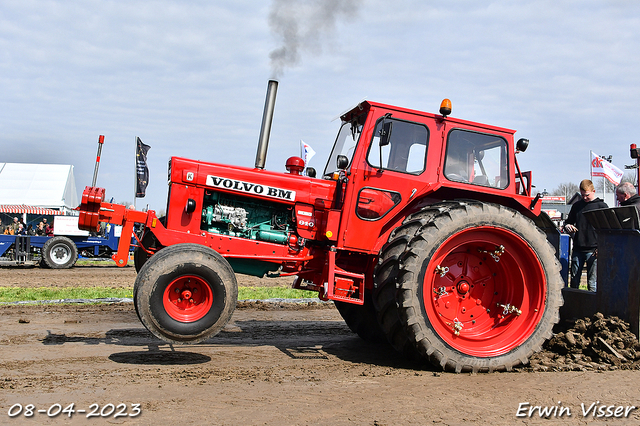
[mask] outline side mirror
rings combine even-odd
[[[520,152],[525,152],[528,147],[529,143],[529,140],[524,138],[522,138],[518,140],[516,144],[516,150]]]
[[[339,170],[343,170],[347,168],[349,163],[349,161],[347,157],[343,155],[338,155],[337,158],[337,167]]]
[[[380,165],[378,168],[378,172],[381,173],[383,172],[382,161],[383,163],[383,153],[382,148],[390,144],[392,128],[392,122],[386,120],[392,115],[388,112],[383,118],[381,125],[381,128],[379,132],[379,139],[378,143],[379,145]]]
[[[306,174],[308,177],[315,178],[316,176],[316,172],[315,168],[309,167],[307,167],[306,170]]]
[[[392,124],[394,124],[390,121],[386,121],[382,123],[382,128],[380,131],[380,135],[379,146],[381,147],[389,145],[392,129]]]

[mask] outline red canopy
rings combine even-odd
[[[48,215],[61,215],[64,213],[58,210],[39,207],[34,206],[20,205],[0,205],[0,213],[20,214],[25,213],[29,214]]]

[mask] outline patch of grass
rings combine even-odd
[[[85,288],[48,288],[42,287],[32,288],[10,287],[0,287],[0,303],[5,303],[21,301],[35,301],[69,299],[89,299],[112,298],[133,298],[133,288],[105,288],[101,287]],[[293,299],[302,298],[313,298],[317,297],[317,292],[295,290],[288,287],[240,287],[238,300],[254,299],[261,300],[275,298]]]
[[[71,299],[88,299],[111,298],[131,298],[133,294],[132,288],[106,288],[102,287],[84,288],[52,288],[40,287],[32,288],[10,287],[0,287],[0,302],[33,301],[48,300]]]
[[[238,300],[243,300],[252,299],[261,300],[275,298],[291,299],[308,298],[317,298],[318,292],[303,290],[298,290],[287,287],[239,287]]]

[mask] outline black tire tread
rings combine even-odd
[[[456,372],[484,372],[510,370],[516,365],[527,362],[531,355],[540,350],[544,341],[551,337],[553,326],[559,321],[559,309],[562,304],[561,290],[563,282],[559,272],[561,268],[553,248],[542,231],[530,220],[515,210],[499,205],[470,200],[438,203],[408,217],[404,222],[391,236],[381,252],[380,263],[376,272],[381,278],[376,299],[382,316],[381,323],[391,343],[398,349],[406,352],[407,340],[423,357],[444,370]],[[548,290],[544,315],[533,334],[524,344],[504,355],[490,358],[474,358],[455,351],[442,342],[429,327],[424,326],[420,301],[417,296],[419,284],[418,278],[424,259],[433,249],[433,243],[460,223],[475,221],[477,217],[496,217],[500,223],[510,223],[509,227],[525,238],[540,258],[547,278]],[[391,299],[391,290],[382,290],[397,285],[398,289],[394,292],[395,304]],[[393,310],[393,304],[397,312],[395,316],[384,311]]]
[[[431,206],[407,217],[400,226],[391,233],[388,242],[383,246],[374,274],[375,289],[373,295],[375,308],[378,316],[378,321],[389,343],[398,351],[408,358],[414,360],[420,358],[416,348],[405,331],[399,316],[398,307],[396,298],[397,292],[397,279],[400,265],[399,258],[405,252],[413,236],[422,227],[426,224],[437,211],[436,206]]]
[[[226,259],[213,250],[205,246],[198,244],[183,243],[170,246],[162,249],[152,256],[143,266],[137,275],[134,287],[134,302],[139,319],[148,330],[157,337],[169,343],[185,344],[196,344],[216,335],[228,322],[235,310],[238,294],[238,286],[234,271]],[[154,318],[150,304],[151,297],[156,288],[158,279],[185,265],[207,266],[217,276],[225,291],[225,299],[221,302],[214,299],[214,303],[224,303],[222,310],[218,318],[212,326],[194,333],[186,335],[169,331]]]
[[[370,292],[366,292],[363,306],[346,302],[338,301],[334,301],[334,304],[347,325],[352,332],[356,333],[359,337],[368,342],[375,343],[386,342],[386,336],[379,324],[373,302]]]
[[[41,250],[41,264],[44,264],[47,268],[54,269],[68,269],[74,266],[78,258],[78,252],[75,243],[67,237],[61,236],[54,236],[45,242]],[[62,265],[55,263],[50,256],[50,251],[53,246],[62,243],[66,245],[71,252],[71,257],[70,261]]]
[[[540,350],[544,342],[552,336],[553,326],[559,321],[559,309],[563,302],[561,291],[563,283],[560,273],[560,264],[555,255],[555,250],[547,240],[546,236],[532,221],[516,211],[504,206],[476,201],[464,201],[443,203],[437,206],[438,212],[413,235],[405,251],[398,259],[399,264],[397,301],[399,316],[411,341],[415,344],[421,355],[445,370],[456,372],[475,372],[508,371],[518,364],[526,363],[529,357]],[[510,224],[510,228],[520,234],[529,236],[528,243],[536,252],[541,259],[547,278],[548,290],[544,314],[536,330],[525,343],[505,355],[489,358],[476,358],[467,356],[449,348],[436,336],[432,330],[422,325],[420,300],[417,296],[419,283],[417,278],[425,256],[433,248],[431,241],[436,240],[453,225],[469,220],[476,221],[476,217],[490,217],[501,218],[502,222]]]

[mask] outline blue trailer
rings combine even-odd
[[[121,227],[108,225],[100,235],[90,235],[85,232],[77,230],[77,217],[75,217],[75,231],[72,226],[57,226],[63,222],[56,218],[54,229],[61,229],[52,236],[0,235],[0,266],[22,265],[27,266],[39,265],[43,267],[55,269],[64,269],[71,268],[76,262],[79,256],[90,258],[108,258],[117,251],[120,238]]]

